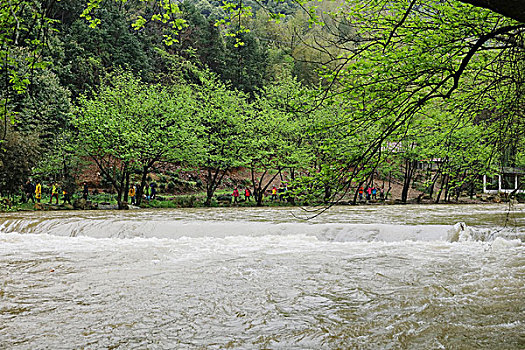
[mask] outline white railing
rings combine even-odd
[[[520,175],[516,174],[512,174],[514,177],[514,187],[512,188],[502,188],[502,176],[500,175],[496,175],[498,179],[498,189],[487,189],[487,177],[485,174],[483,177],[483,192],[488,194],[507,193],[513,193],[511,192],[520,193],[525,193],[525,190],[522,190],[518,189],[518,180]],[[525,180],[524,178],[522,181]]]

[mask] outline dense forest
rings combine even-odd
[[[217,188],[233,169],[243,168],[251,175],[246,179],[259,206],[274,179],[285,179],[295,194],[331,204],[346,196],[356,202],[359,188],[375,182],[400,184],[403,188],[400,200],[406,203],[410,189],[417,189],[436,202],[480,191],[481,176],[501,173],[503,168],[525,168],[525,26],[521,7],[514,12],[475,1],[315,1],[248,1],[236,3],[202,0],[171,1],[109,0],[97,1],[11,0],[0,4],[0,140],[0,194],[12,197],[29,178],[45,182],[58,181],[71,193],[76,190],[88,165],[94,163],[119,203],[126,202],[129,185],[136,182],[139,202],[152,173],[161,173],[161,164],[171,164],[205,173],[202,187],[205,205],[212,205]]]

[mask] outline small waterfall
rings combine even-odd
[[[17,218],[7,219],[0,223],[0,232],[17,232],[23,234],[48,234],[56,236],[71,237],[82,236],[96,238],[154,238],[177,239],[182,237],[195,238],[211,237],[218,238],[233,236],[294,236],[303,235],[316,237],[319,241],[330,242],[389,242],[412,241],[445,241],[450,242],[493,241],[497,238],[523,240],[523,233],[504,228],[496,229],[473,228],[462,222],[452,225],[415,225],[391,224],[319,223],[297,222],[280,223],[253,221],[184,220],[158,216],[151,218],[119,215],[114,217],[105,216],[88,218],[76,217],[64,217],[21,219]]]
[[[452,242],[456,242],[471,241],[472,239],[472,232],[471,228],[467,226],[464,222],[457,222],[447,233],[447,241]]]

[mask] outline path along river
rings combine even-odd
[[[306,214],[297,208],[228,208],[137,211],[41,212],[2,214],[0,218],[0,349],[7,349],[441,349],[525,349],[525,205],[440,205],[436,206],[400,206],[336,207],[312,220],[304,221],[296,217]]]

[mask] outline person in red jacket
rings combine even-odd
[[[239,192],[236,186],[235,188],[232,195],[233,197],[233,199],[234,203],[238,203]]]
[[[250,201],[251,196],[251,192],[249,188],[246,188],[245,191],[244,195],[245,197],[245,201]]]
[[[371,200],[372,188],[369,186],[367,186],[366,191],[366,198],[367,200]]]

